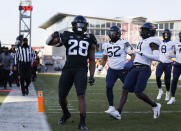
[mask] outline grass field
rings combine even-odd
[[[9,93],[9,91],[0,91],[0,106],[4,100]]]
[[[96,82],[94,86],[90,87],[88,86],[86,95],[87,97],[87,125],[90,131],[181,131],[181,88],[177,88],[176,97],[177,102],[173,105],[167,105],[164,99],[165,95],[163,95],[163,99],[159,101],[162,105],[161,114],[159,118],[155,120],[153,118],[152,108],[148,105],[141,101],[136,98],[135,95],[130,93],[128,97],[128,100],[124,108],[122,115],[122,120],[116,120],[114,119],[104,112],[108,107],[108,104],[105,92],[105,78],[96,77]],[[71,90],[68,97],[69,103],[69,107],[72,117],[68,120],[66,124],[60,127],[57,123],[61,116],[61,111],[58,102],[58,84],[59,76],[55,75],[42,74],[37,76],[38,77],[35,83],[36,90],[44,90],[44,107],[50,126],[53,131],[74,131],[78,130],[79,116],[79,112],[77,104],[77,99],[74,86]],[[145,91],[151,98],[155,100],[157,93],[157,89],[155,81],[152,76],[149,81],[147,87]],[[117,81],[114,88],[114,100],[116,108],[118,105],[119,98],[121,94],[121,89],[122,85],[120,81]],[[178,84],[181,85],[181,79]]]

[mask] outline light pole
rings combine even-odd
[[[31,45],[31,32],[32,16],[32,8],[33,10],[32,4],[32,0],[20,0],[19,11],[20,11],[19,22],[19,35],[23,35],[26,38],[28,38],[30,47]]]

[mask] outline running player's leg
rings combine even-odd
[[[73,72],[67,71],[62,71],[62,73],[59,80],[59,103],[62,109],[63,113],[62,118],[58,121],[58,125],[59,124],[61,125],[65,123],[68,118],[70,118],[71,115],[70,114],[68,110],[67,103],[68,105],[67,99],[66,99],[69,92],[73,84]]]
[[[109,105],[109,109],[104,112],[109,113],[112,111],[115,111],[114,105],[113,100],[114,102],[113,88],[116,81],[118,77],[118,75],[117,71],[110,68],[109,68],[107,72],[106,81],[106,93]]]
[[[172,64],[170,63],[171,64],[166,64],[165,67],[165,73],[164,80],[166,88],[166,91],[165,100],[168,101],[170,97],[170,86],[171,76]]]
[[[154,114],[154,118],[158,118],[159,117],[161,105],[160,104],[153,101],[144,93],[142,92],[145,90],[147,83],[148,80],[151,74],[151,68],[148,66],[144,67],[140,67],[139,70],[139,74],[137,78],[137,82],[135,87],[134,90],[136,96],[140,99],[147,103],[153,107]]]
[[[155,106],[155,103],[145,94],[142,92],[145,90],[147,83],[148,80],[151,74],[151,70],[149,66],[145,66],[147,67],[140,67],[139,69],[139,73],[137,78],[137,82],[135,86],[135,90],[134,91],[136,95],[139,99],[141,99],[152,106]]]
[[[85,94],[87,86],[87,69],[81,69],[77,71],[76,70],[75,77],[75,86],[78,98],[78,102],[80,113],[80,122],[78,128],[79,126],[79,129],[85,130],[89,129],[86,126],[86,104],[87,106],[86,102],[86,98]]]
[[[159,63],[156,70],[156,78],[157,86],[159,90],[157,97],[158,100],[162,98],[161,97],[163,93],[163,91],[161,87],[162,85],[161,78],[163,71],[163,63]]]
[[[177,100],[175,98],[175,94],[177,86],[178,80],[180,76],[181,72],[181,67],[175,66],[174,67],[173,74],[173,78],[171,88],[171,98],[168,102],[167,104],[172,104]]]
[[[134,91],[134,87],[136,83],[137,79],[137,69],[136,67],[132,67],[134,68],[129,72],[128,73],[125,80],[123,87],[123,89],[119,104],[118,110],[121,115],[121,111],[122,112],[125,102],[126,104],[128,93],[128,92],[132,92]]]

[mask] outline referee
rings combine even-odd
[[[27,38],[23,38],[23,42],[22,40],[21,46],[17,47],[17,49],[15,57],[17,58],[15,58],[15,62],[16,66],[18,64],[20,79],[20,83],[22,92],[23,97],[24,96],[29,94],[29,90],[28,87],[30,84],[31,83],[32,67],[31,68],[32,63],[34,60],[36,56],[34,51],[28,44],[28,40]]]

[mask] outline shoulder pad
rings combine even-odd
[[[103,43],[102,45],[102,49],[105,49],[109,43]]]
[[[181,41],[179,39],[175,39],[173,42],[175,44],[177,44]]]
[[[161,44],[161,40],[159,38],[155,37],[150,37],[149,42],[150,44],[153,43],[159,46]]]
[[[64,36],[68,36],[72,34],[72,32],[66,31],[65,31],[61,34]]]

